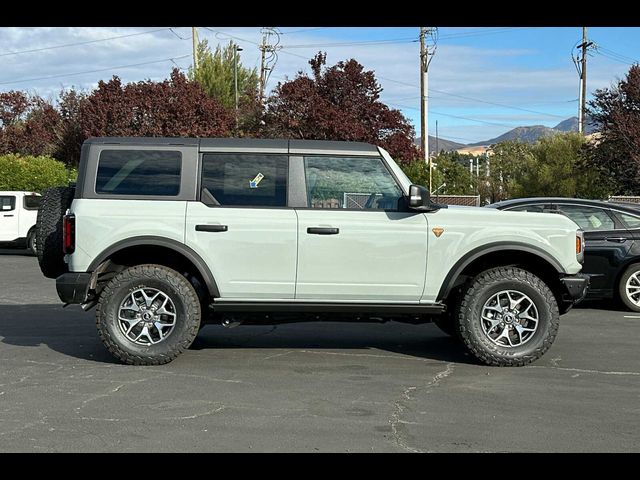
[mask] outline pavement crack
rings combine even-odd
[[[403,425],[413,423],[403,420],[402,416],[407,407],[406,404],[413,400],[415,393],[419,389],[428,390],[439,385],[443,379],[447,378],[453,373],[454,363],[451,362],[447,364],[445,369],[437,373],[434,376],[431,381],[424,385],[420,386],[409,386],[403,391],[399,399],[393,403],[394,409],[388,421],[391,427],[394,443],[403,450],[415,453],[425,453],[425,451],[411,446],[405,440],[400,427]]]
[[[586,369],[563,367],[554,366],[534,365],[530,365],[523,368],[534,369],[548,369],[564,371],[570,372],[585,373],[589,373],[606,375],[627,376],[640,376],[640,372],[620,371],[603,371],[590,369]]]

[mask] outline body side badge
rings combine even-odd
[[[438,239],[442,234],[444,231],[444,229],[440,227],[435,227],[431,230]]]

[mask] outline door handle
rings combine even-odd
[[[335,235],[339,234],[339,228],[333,227],[308,227],[307,229],[307,233],[309,234],[324,235]]]
[[[624,237],[605,237],[605,241],[620,243],[622,243],[626,241],[628,239]]]
[[[207,224],[203,225],[196,225],[195,228],[196,231],[207,232],[226,232],[228,231],[228,227],[227,225],[211,224]]]
[[[6,215],[2,215],[5,217],[14,217],[14,214],[4,214]]]

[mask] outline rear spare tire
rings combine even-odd
[[[36,231],[36,244],[38,263],[43,274],[49,278],[56,278],[69,270],[64,260],[62,224],[63,216],[71,204],[75,193],[75,187],[54,187],[45,191],[37,214]]]

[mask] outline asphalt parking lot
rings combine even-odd
[[[35,259],[18,251],[2,250],[0,254],[0,451],[146,451],[463,452],[492,451],[541,452],[640,451],[640,318],[620,310],[604,310],[601,305],[577,308],[562,318],[560,334],[551,350],[539,362],[525,368],[491,368],[473,364],[460,347],[432,325],[320,323],[226,329],[220,326],[205,326],[192,348],[171,364],[158,367],[133,367],[116,364],[100,343],[94,324],[93,311],[86,313],[74,306],[63,309],[56,296],[54,282],[41,276]]]

